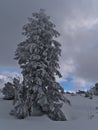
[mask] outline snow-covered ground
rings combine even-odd
[[[46,116],[36,117],[28,118],[21,120],[17,119],[14,117],[9,115],[9,113],[12,108],[12,101],[7,101],[0,98],[0,130],[98,130],[98,110],[96,110],[96,107],[98,107],[98,97],[94,97],[92,100],[84,97],[78,96],[76,96],[66,95],[67,98],[70,99],[71,102],[71,106],[65,104],[63,108],[62,108],[64,112],[67,117],[68,121],[52,121]]]

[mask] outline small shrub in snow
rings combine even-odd
[[[88,92],[86,92],[85,95],[85,97],[89,97],[90,96]]]
[[[93,99],[92,95],[91,97],[90,95],[89,99]]]

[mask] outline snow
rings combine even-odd
[[[49,119],[46,115],[38,117],[28,117],[25,119],[21,120],[17,119],[14,117],[9,115],[9,113],[13,106],[12,105],[12,101],[7,101],[0,98],[0,130],[61,130],[59,129],[64,130],[98,130],[98,110],[95,108],[98,107],[98,97],[95,97],[92,99],[87,98],[77,95],[76,96],[66,95],[67,98],[70,99],[71,103],[71,106],[70,106],[67,104],[64,105],[62,109],[67,117],[68,121],[53,121]]]

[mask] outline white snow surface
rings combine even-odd
[[[46,115],[39,117],[29,117],[25,119],[20,120],[15,118],[15,117],[9,115],[9,113],[13,106],[12,105],[12,101],[7,101],[2,99],[2,97],[0,97],[0,130],[98,130],[98,108],[96,110],[96,107],[98,107],[98,101],[98,97],[94,97],[93,99],[89,99],[78,95],[75,96],[67,95],[66,96],[71,102],[71,106],[70,106],[67,104],[64,105],[63,108],[62,108],[66,116],[68,121],[53,121],[49,119]]]

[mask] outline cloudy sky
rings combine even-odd
[[[16,62],[16,61],[13,60],[14,56],[14,52],[16,48],[18,43],[22,41],[24,38],[21,34],[22,30],[22,26],[27,23],[27,17],[31,17],[32,12],[37,11],[41,8],[46,9],[46,13],[50,16],[51,16],[52,21],[56,24],[58,30],[61,34],[61,36],[59,40],[62,45],[62,55],[60,59],[61,70],[63,77],[62,79],[58,79],[62,84],[65,88],[74,89],[72,88],[78,89],[80,88],[85,89],[90,86],[96,82],[98,82],[98,0],[0,0],[0,74],[2,75],[6,73],[12,73],[18,71],[19,73],[19,68]]]

